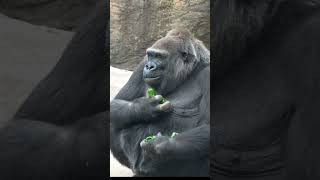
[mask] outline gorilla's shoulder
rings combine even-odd
[[[203,90],[208,89],[209,86],[208,85],[210,82],[210,67],[209,65],[205,67],[200,71],[200,72],[196,74],[195,80],[197,83]]]
[[[209,65],[205,67],[197,74],[198,79],[199,78],[210,78],[210,65]]]

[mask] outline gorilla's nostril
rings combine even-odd
[[[155,65],[151,62],[150,62],[145,65],[145,69],[151,71],[156,69],[156,65]]]

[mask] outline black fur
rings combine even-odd
[[[320,30],[320,0],[314,0],[225,0],[217,0],[214,5],[212,22],[213,32],[213,50],[214,54],[213,63],[214,72],[211,113],[213,118],[211,132],[212,151],[211,156],[211,175],[215,180],[226,179],[230,176],[246,179],[253,175],[257,179],[288,179],[292,180],[309,179],[320,179],[320,157],[316,154],[320,151],[319,132],[320,123],[318,112],[320,100],[319,88]]]
[[[196,40],[186,30],[174,30],[166,34],[168,35],[158,41],[148,50],[148,54],[135,71],[130,78],[128,82],[121,90],[116,97],[111,103],[111,149],[114,155],[120,162],[133,170],[136,176],[209,176],[209,126],[210,118],[209,109],[210,89],[209,78],[210,73],[209,64],[210,54],[200,41]],[[172,106],[170,110],[162,111],[158,109],[160,100],[155,98],[149,98],[145,97],[146,89],[150,86],[156,88],[157,92],[170,101]],[[152,61],[157,62],[160,68],[147,74],[143,72],[145,64]],[[147,144],[140,144],[145,137],[157,134],[159,131],[163,134],[154,141]],[[145,83],[143,79],[149,76],[153,76],[158,75],[162,81],[157,81]],[[167,138],[173,132],[179,133],[174,140]]]
[[[79,30],[75,35],[63,54],[59,62],[48,76],[40,82],[17,112],[14,117],[4,128],[0,129],[0,179],[7,180],[24,179],[41,180],[39,179],[60,180],[81,179],[85,178],[90,179],[105,179],[107,175],[107,170],[106,163],[108,155],[108,139],[106,135],[106,131],[108,126],[107,119],[108,115],[107,110],[107,68],[106,35],[108,2],[103,0],[99,0],[97,7],[87,21]]]

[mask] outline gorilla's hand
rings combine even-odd
[[[166,101],[165,103],[161,104],[162,99],[163,99],[161,95],[157,95],[154,97],[150,98],[144,97],[138,98],[136,99],[132,102],[134,106],[133,110],[137,112],[138,115],[139,113],[139,117],[143,117],[146,120],[152,119],[164,113],[170,112],[171,108],[171,104],[170,101]]]
[[[159,132],[156,137],[149,141],[142,140],[140,144],[142,156],[142,158],[141,162],[139,166],[139,171],[142,173],[151,174],[156,171],[157,171],[158,166],[162,166],[164,162],[166,164],[171,158],[172,160],[172,151],[175,147],[175,140],[166,136],[162,136]]]
[[[144,139],[140,144],[141,150],[142,148],[142,153],[146,156],[150,157],[150,159],[157,159],[159,158],[164,159],[172,157],[173,153],[175,150],[176,146],[176,142],[175,138],[171,138],[167,136],[162,136],[162,134],[160,133],[158,133],[155,139],[146,142]]]
[[[130,127],[134,124],[141,123],[149,122],[153,120],[158,119],[157,117],[163,114],[166,114],[172,110],[170,101],[166,101],[165,103],[161,104],[163,98],[160,94],[152,98],[142,97],[136,99],[132,101],[127,101],[119,99],[115,99],[111,101],[110,106],[110,117],[113,128],[118,129],[122,129]]]

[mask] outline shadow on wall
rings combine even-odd
[[[145,53],[146,48],[152,45],[157,40],[164,36],[168,31],[177,26],[182,26],[186,27],[199,39],[203,41],[208,48],[210,48],[210,0],[160,0],[111,0],[110,12],[111,18],[111,64],[112,66],[124,69],[133,70],[142,59]]]

